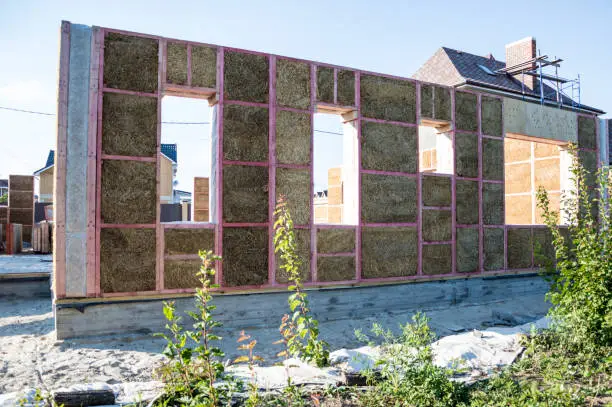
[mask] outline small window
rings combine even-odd
[[[478,64],[478,67],[486,73],[493,76],[496,76],[496,73],[492,71],[487,67],[483,65]]]
[[[454,174],[453,157],[452,136],[451,132],[446,130],[446,128],[435,127],[420,125],[419,130],[419,171],[423,172],[443,174]]]

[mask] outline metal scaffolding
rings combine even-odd
[[[495,71],[498,74],[503,74],[510,75],[515,78],[520,75],[523,96],[533,96],[533,93],[539,93],[540,103],[551,102],[555,102],[559,108],[569,106],[573,109],[577,109],[581,107],[580,94],[580,76],[578,75],[576,79],[569,79],[558,76],[559,64],[564,60],[556,58],[549,59],[548,55],[541,55],[518,64],[506,67]],[[527,92],[525,84],[525,75],[531,76],[537,79],[536,83],[532,92]],[[553,67],[555,72],[550,72]]]

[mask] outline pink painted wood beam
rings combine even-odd
[[[276,285],[276,260],[274,248],[274,216],[276,201],[276,103],[276,58],[270,55],[269,60],[269,127],[268,142],[269,146],[268,151],[268,206],[268,283],[272,285]]]
[[[156,290],[160,291],[164,289],[164,250],[165,246],[164,239],[164,231],[161,225],[161,201],[160,196],[161,192],[161,159],[162,127],[162,95],[163,84],[166,78],[165,65],[167,49],[167,44],[165,40],[158,40],[158,47],[159,52],[158,61],[158,84],[156,96],[157,98],[157,116],[156,139],[156,153],[155,157],[156,169],[156,219],[155,223],[156,237]]]
[[[217,47],[217,69],[216,84],[218,89],[217,94],[216,118],[217,128],[217,151],[213,152],[216,156],[217,165],[216,168],[216,198],[216,211],[217,219],[213,219],[217,226],[215,233],[215,253],[220,256],[223,256],[223,212],[222,208],[223,204],[223,115],[225,101],[224,94],[224,47]],[[221,286],[223,283],[223,261],[216,261],[216,268],[215,283]]]

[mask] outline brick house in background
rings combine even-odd
[[[579,93],[568,95],[569,91],[563,92],[561,87],[576,81],[554,77],[542,72],[542,84],[538,64],[557,67],[562,60],[549,61],[545,57],[538,57],[535,38],[528,37],[505,46],[506,62],[496,60],[492,54],[481,56],[445,47],[438,49],[412,77],[417,80],[503,96],[506,100],[503,107],[509,110],[516,109],[527,113],[532,112],[542,122],[549,123],[550,134],[542,135],[524,123],[518,133],[504,132],[504,157],[498,158],[504,160],[505,200],[505,218],[507,224],[539,224],[543,222],[537,209],[536,192],[540,185],[548,191],[554,209],[563,211],[561,200],[562,191],[571,188],[569,170],[571,160],[565,144],[545,139],[572,139],[569,135],[561,137],[569,129],[551,108],[599,114],[605,112],[579,103]],[[421,171],[443,173],[440,164],[444,155],[452,172],[452,147],[449,143],[450,128],[438,128],[434,122],[429,128],[420,129],[420,146],[427,148],[420,149]],[[515,103],[516,99],[532,103]],[[435,95],[431,104],[435,105]],[[524,135],[536,136],[530,138]]]

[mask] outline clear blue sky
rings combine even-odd
[[[582,102],[608,112],[612,112],[612,0],[562,1],[517,0],[510,2],[452,0],[446,1],[240,1],[147,1],[109,0],[96,2],[86,1],[26,1],[0,0],[0,106],[4,106],[55,113],[60,21],[65,19],[75,23],[104,26],[298,57],[402,76],[410,76],[442,45],[481,55],[491,52],[498,59],[504,60],[504,45],[527,36],[535,36],[542,53],[563,58],[562,75],[570,78],[580,73],[582,80]],[[0,178],[19,173],[28,174],[43,166],[48,150],[53,148],[56,130],[55,118],[0,110]],[[176,109],[163,115],[165,120],[184,120],[192,118],[189,112]],[[337,154],[321,148],[319,153],[331,163]],[[334,123],[320,123],[322,128],[336,132],[340,127]],[[191,129],[187,130],[206,138],[209,129]],[[324,183],[324,175],[316,174],[316,184]]]

